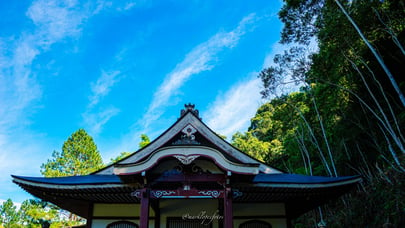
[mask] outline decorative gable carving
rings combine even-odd
[[[200,142],[199,142],[195,140],[195,136],[194,134],[198,131],[190,124],[189,124],[180,132],[184,133],[181,137],[181,138],[171,144],[174,145],[200,145]]]
[[[187,165],[191,164],[196,158],[200,157],[200,155],[188,155],[190,156],[184,155],[173,155],[173,157],[177,158],[182,164]]]

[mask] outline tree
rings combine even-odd
[[[103,162],[101,156],[93,139],[84,129],[79,129],[70,136],[64,143],[62,147],[62,152],[54,151],[52,154],[52,159],[48,159],[47,163],[42,163],[40,173],[46,177],[57,177],[68,176],[87,175],[103,167]],[[39,216],[45,211],[41,209],[40,205],[30,203],[32,204],[28,204],[31,208],[24,213],[35,220]],[[69,216],[70,219],[69,223],[76,223],[81,221],[77,216],[70,213]],[[51,226],[60,225],[61,221],[54,221]],[[36,207],[36,209],[32,211],[32,207]],[[50,221],[48,219],[44,222]]]
[[[26,199],[21,205],[19,212],[20,222],[26,226],[31,228],[38,227],[49,227],[51,223],[56,222],[60,220],[59,215],[59,210],[53,205],[44,201],[36,199]]]
[[[16,207],[13,203],[11,199],[7,199],[1,206],[0,204],[0,225],[6,228],[19,227],[23,227],[18,225],[18,213],[16,209]]]
[[[309,173],[317,175],[326,173],[336,175],[361,175],[364,179],[359,189],[343,201],[328,205],[324,210],[324,217],[330,226],[361,227],[379,227],[390,223],[397,227],[403,227],[405,223],[402,210],[405,206],[404,184],[405,176],[405,139],[404,134],[405,112],[402,95],[405,88],[402,77],[405,73],[402,66],[405,61],[405,6],[403,2],[390,0],[385,1],[311,0],[287,0],[278,15],[284,24],[280,42],[293,47],[275,57],[273,66],[262,71],[259,76],[262,80],[264,89],[261,94],[269,99],[287,77],[300,82],[305,86],[301,88],[304,99],[293,99],[290,94],[271,100],[259,109],[257,115],[253,118],[249,132],[263,142],[270,142],[278,138],[284,149],[284,157],[278,167],[285,167],[288,171]],[[309,52],[305,47],[310,41],[316,42],[319,50],[315,53]],[[303,224],[308,227],[313,217],[298,219],[295,224]],[[374,205],[381,205],[377,210]],[[387,81],[387,73],[391,79]],[[300,107],[307,107],[303,111]]]
[[[141,142],[139,144],[139,148],[142,148],[146,146],[150,143],[150,141],[149,137],[145,134],[141,134],[140,139],[141,137]]]
[[[116,156],[118,157],[112,158],[110,159],[111,163],[115,163],[129,156],[130,155],[132,154],[129,152],[121,152],[120,155]]]
[[[11,228],[20,228],[24,227],[31,228],[48,228],[69,227],[73,225],[79,225],[82,221],[71,221],[67,220],[67,217],[62,215],[57,207],[45,201],[37,199],[28,199],[22,202],[22,203],[18,210],[12,201],[9,199],[0,206],[0,227]]]
[[[62,152],[54,151],[52,155],[52,159],[48,159],[48,161],[41,165],[41,174],[47,177],[74,176],[79,175],[85,175],[100,169],[103,165],[102,159],[97,147],[92,138],[92,137],[87,134],[85,130],[79,129],[70,136],[64,143],[62,148]]]
[[[341,10],[348,19],[355,29],[361,38],[362,39],[373,54],[387,75],[392,85],[397,93],[399,97],[403,107],[405,107],[405,98],[393,75],[392,75],[390,71],[384,62],[384,61],[381,56],[377,51],[370,43],[361,30],[354,21],[342,5],[339,0],[335,0],[336,3]]]
[[[275,139],[270,142],[261,141],[257,138],[253,136],[252,132],[249,131],[244,134],[237,133],[232,136],[232,145],[236,147],[242,151],[259,160],[264,161],[271,164],[278,160],[281,156],[283,154],[284,150],[282,143],[277,139]]]

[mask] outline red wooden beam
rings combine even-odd
[[[148,228],[149,224],[149,208],[150,190],[147,188],[143,188],[145,189],[140,190],[141,208],[140,215],[140,228]]]
[[[156,183],[163,182],[212,182],[225,183],[226,177],[224,174],[185,174],[182,173],[178,174],[173,174],[166,176],[162,176],[154,180],[152,181]]]
[[[225,190],[224,205],[224,228],[233,228],[233,211],[232,202],[233,194],[231,188],[227,187]]]

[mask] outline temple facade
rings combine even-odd
[[[131,228],[129,227],[152,228],[286,228],[290,227],[290,221],[300,215],[344,194],[356,185],[360,180],[358,176],[333,177],[309,176],[285,173],[269,166],[253,158],[234,147],[219,136],[203,123],[193,104],[185,106],[176,122],[147,146],[135,152],[126,158],[93,173],[89,175],[53,178],[13,176],[13,182],[34,196],[40,198],[87,219],[86,227]]]

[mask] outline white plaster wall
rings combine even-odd
[[[94,204],[93,209],[93,216],[97,217],[97,216],[101,217],[102,216],[110,216],[119,217],[123,216],[126,217],[130,217],[139,216],[140,212],[140,205],[138,204]],[[150,215],[154,217],[154,213],[153,210],[150,210]]]
[[[218,228],[218,207],[219,200],[215,199],[161,199],[159,204],[161,216],[160,219],[160,227],[165,228],[167,219],[169,217],[178,217],[186,219],[194,219],[199,216],[205,216],[206,222],[212,222],[214,228]],[[285,208],[283,203],[234,203],[233,206],[234,224],[234,228],[238,228],[240,224],[246,221],[254,219],[269,222],[273,228],[286,228],[287,226],[285,217]],[[93,228],[104,228],[110,223],[124,220],[134,222],[139,225],[139,219],[135,219],[131,218],[127,219],[120,219],[120,216],[129,217],[139,217],[139,204],[95,204],[93,214],[94,217],[92,225]],[[149,223],[149,227],[154,228],[154,219],[150,219]],[[150,208],[150,216],[155,216],[154,211]]]
[[[219,211],[218,210],[218,199],[163,199],[160,201],[161,215],[161,228],[166,228],[166,222],[168,217],[181,217],[185,219],[194,219],[199,216],[205,218],[207,223],[212,222],[214,228],[218,227],[218,221],[215,215],[218,215]]]

